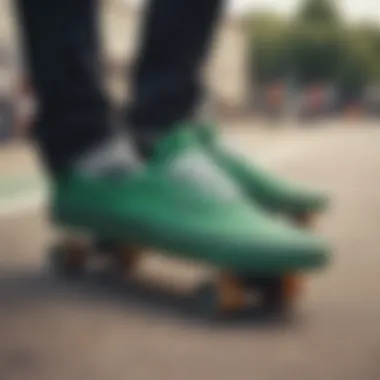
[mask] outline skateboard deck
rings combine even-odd
[[[304,288],[304,275],[298,272],[290,273],[280,273],[265,276],[261,274],[244,275],[220,269],[215,277],[209,283],[201,285],[197,290],[195,296],[197,311],[208,317],[230,317],[252,306],[259,307],[263,312],[271,314],[284,314],[293,310]],[[96,242],[91,244],[77,239],[66,239],[65,241],[51,250],[49,258],[50,269],[54,274],[70,278],[81,276],[86,270],[92,260],[98,257],[105,259],[110,274],[116,278],[127,277],[137,267],[145,250],[130,246],[118,244],[106,241]],[[251,301],[254,294],[254,302]]]

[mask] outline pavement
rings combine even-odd
[[[341,124],[305,129],[290,128],[265,130],[238,127],[224,131],[226,144],[250,158],[255,157],[272,169],[291,178],[326,189],[334,199],[332,211],[321,218],[315,231],[331,241],[334,248],[334,264],[326,271],[311,277],[302,300],[293,317],[286,321],[265,321],[254,318],[244,318],[226,323],[207,323],[191,312],[190,301],[179,293],[186,292],[208,273],[204,268],[165,259],[154,253],[147,255],[138,271],[138,276],[149,278],[153,285],[149,287],[137,287],[130,284],[118,285],[102,285],[92,277],[76,283],[61,282],[50,278],[45,266],[46,247],[54,240],[55,233],[48,224],[43,210],[44,186],[29,147],[17,147],[13,157],[18,169],[10,170],[4,163],[0,178],[0,379],[57,380],[172,379],[299,380],[380,380],[380,236],[379,232],[380,218],[380,127],[357,122],[346,125]],[[10,191],[2,191],[10,176],[24,179]],[[28,180],[36,185],[29,187]],[[158,284],[166,289],[158,290]]]

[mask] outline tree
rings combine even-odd
[[[338,12],[337,8],[335,7],[335,3],[329,0],[307,0],[303,3],[302,3],[300,8],[299,8],[297,17],[301,22],[309,24],[337,25],[341,21]]]
[[[288,23],[280,17],[272,14],[263,13],[257,14],[250,18],[246,25],[249,32],[251,51],[251,58],[253,65],[254,76],[258,82],[270,82],[284,76],[289,71],[290,57],[288,46],[290,28]]]
[[[305,24],[297,24],[292,31],[289,45],[292,70],[297,73],[298,80],[302,83],[306,84],[318,81],[333,81],[338,71],[342,59],[343,37],[342,33],[339,29],[333,28],[321,28]]]
[[[380,79],[379,60],[380,56],[378,51],[374,48],[377,42],[361,29],[355,28],[346,32],[344,43],[342,51],[341,64],[337,73],[337,81],[346,94],[360,94],[366,85],[372,82],[376,82]]]
[[[380,28],[369,25],[347,25],[340,19],[338,10],[332,0],[305,0],[293,20],[287,20],[277,15],[269,14],[260,14],[250,18],[247,24],[250,37],[253,67],[256,82],[267,83],[278,79],[295,78],[299,85],[306,85],[318,82],[326,82],[339,84],[343,91],[352,92],[358,92],[369,83],[380,81]]]

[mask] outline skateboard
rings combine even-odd
[[[299,273],[290,273],[274,276],[244,276],[220,271],[211,282],[199,286],[194,296],[196,312],[210,319],[231,317],[251,308],[257,309],[265,315],[282,315],[287,314],[293,310],[304,288],[304,277]],[[56,275],[63,276],[69,278],[75,278],[84,274],[93,259],[100,257],[104,259],[112,277],[118,278],[127,276],[137,267],[144,250],[134,247],[102,241],[91,244],[75,239],[68,238],[50,251],[49,258],[50,270]]]

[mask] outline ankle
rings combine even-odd
[[[121,171],[130,171],[135,169],[141,163],[134,148],[128,139],[123,135],[113,135],[90,149],[79,158],[74,166],[78,170],[86,173],[95,174],[102,174],[117,169]]]

